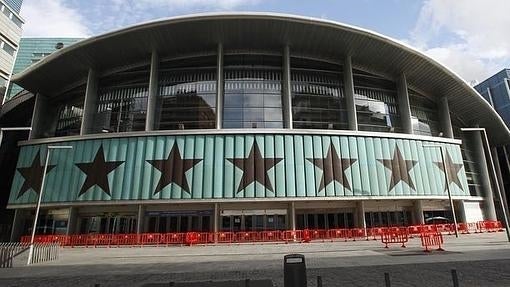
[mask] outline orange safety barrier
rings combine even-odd
[[[279,231],[264,231],[260,234],[262,234],[262,241],[270,242],[272,241],[274,242],[283,240],[282,239],[281,232]]]
[[[246,232],[239,232],[235,233],[235,242],[240,243],[253,242],[258,241],[259,235],[258,237],[258,232],[254,232],[248,231]]]
[[[292,230],[282,231],[282,239],[287,243],[290,241],[302,241],[302,231],[300,230],[296,230],[294,231]]]
[[[111,245],[118,245],[116,246],[123,245],[136,245],[138,240],[138,235],[136,234],[114,234],[112,238]]]
[[[413,238],[414,235],[419,235],[421,233],[422,227],[421,225],[415,225],[411,226],[408,226],[408,231],[410,238]]]
[[[88,239],[87,241],[88,235],[71,235],[70,240],[70,246],[74,247],[75,246],[87,246]]]
[[[341,239],[343,238],[342,235],[343,234],[342,229],[331,229],[329,230],[328,231],[328,237],[331,241],[332,242],[336,239]]]
[[[162,234],[156,233],[145,233],[140,236],[141,240],[140,239],[140,243],[143,247],[143,245],[159,245],[161,242],[161,238],[164,237]]]
[[[368,241],[368,237],[366,236],[366,232],[364,228],[354,228],[353,230],[352,228],[351,239],[352,237],[353,241],[356,241],[356,239],[367,239]]]
[[[214,241],[214,233],[203,232],[199,232],[197,235],[197,243],[202,244],[213,243]]]
[[[219,232],[217,236],[217,242],[220,243],[230,243],[234,242],[234,233],[232,232]]]
[[[368,228],[367,231],[367,238],[371,237],[374,240],[376,240],[385,232],[387,228],[381,227],[376,227],[372,228]]]
[[[439,232],[425,232],[420,235],[421,241],[421,245],[425,248],[424,252],[430,252],[429,247],[431,247],[438,246],[437,250],[440,251],[445,251],[442,247],[443,243],[443,238],[441,233]]]
[[[197,244],[199,239],[198,236],[199,234],[196,232],[187,232],[185,236],[185,242],[187,246],[192,246],[193,244]]]
[[[185,242],[185,233],[165,233],[167,234],[162,234],[160,238],[161,242],[167,245],[172,244],[184,244]]]
[[[98,246],[110,246],[112,241],[113,235],[114,234],[96,234],[98,235],[90,236],[89,237],[89,245]]]
[[[94,246],[112,246],[153,245],[186,244],[191,245],[195,244],[224,243],[235,243],[274,242],[282,241],[287,243],[291,241],[302,242],[309,242],[313,240],[332,241],[342,239],[346,241],[363,239],[367,240],[380,238],[385,243],[405,243],[414,236],[425,233],[430,234],[438,233],[443,234],[453,234],[454,224],[432,224],[430,225],[417,225],[402,227],[347,228],[323,230],[324,229],[313,230],[255,231],[229,232],[216,232],[160,233],[130,234],[88,234],[65,236],[67,235],[36,235],[33,241],[43,243],[58,243],[62,246]],[[500,221],[480,221],[475,223],[459,223],[458,228],[461,233],[466,234],[474,232],[495,232],[504,230]],[[19,240],[23,243],[30,243],[30,236],[26,235]]]
[[[394,243],[398,243],[403,245],[400,247],[406,248],[405,243],[407,243],[409,239],[409,233],[408,235],[407,229],[394,229],[393,228],[386,230],[381,236],[381,241],[384,245],[385,243],[385,248],[388,248],[388,244]]]

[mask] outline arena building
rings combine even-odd
[[[62,234],[311,229],[419,224],[435,217],[451,217],[449,190],[460,222],[496,219],[499,164],[492,161],[491,149],[510,142],[510,132],[496,112],[473,88],[451,71],[415,49],[377,33],[327,20],[288,15],[264,13],[216,13],[178,17],[141,24],[90,38],[56,51],[12,78],[14,82],[36,96],[30,138],[22,143],[8,205],[15,213],[12,235],[14,239],[29,232],[39,191],[42,185],[46,152],[49,146],[69,146],[73,149],[51,149],[37,233]],[[484,132],[467,128],[485,128],[490,142],[485,141]]]

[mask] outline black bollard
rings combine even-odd
[[[284,287],[307,287],[307,283],[306,268],[305,259],[304,255],[298,254],[290,254],[284,256]]]
[[[456,269],[452,269],[451,271],[453,284],[454,287],[459,287],[459,284],[458,277]]]
[[[321,276],[317,276],[317,287],[322,287],[323,286],[322,281],[322,277]]]
[[[385,279],[385,286],[387,287],[391,287],[391,285],[389,273],[384,273]]]

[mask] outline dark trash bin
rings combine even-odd
[[[284,287],[307,287],[306,267],[305,260],[305,256],[301,254],[290,254],[284,256]]]

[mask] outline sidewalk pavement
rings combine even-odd
[[[283,286],[283,255],[293,253],[305,254],[308,271],[309,286],[315,286],[315,277],[321,275],[325,286],[384,286],[384,272],[389,272],[394,286],[451,286],[450,268],[458,269],[461,286],[510,286],[510,246],[503,232],[477,234],[461,235],[458,239],[453,236],[445,236],[445,252],[435,251],[429,254],[423,252],[418,238],[411,239],[406,249],[397,244],[392,245],[387,250],[380,241],[332,242],[317,242],[298,244],[234,244],[230,245],[179,247],[84,248],[63,248],[59,260],[27,267],[7,269],[0,269],[0,286],[95,286],[91,283],[98,283],[102,286],[141,286],[146,283],[177,282],[208,280],[272,279],[276,286]]]

